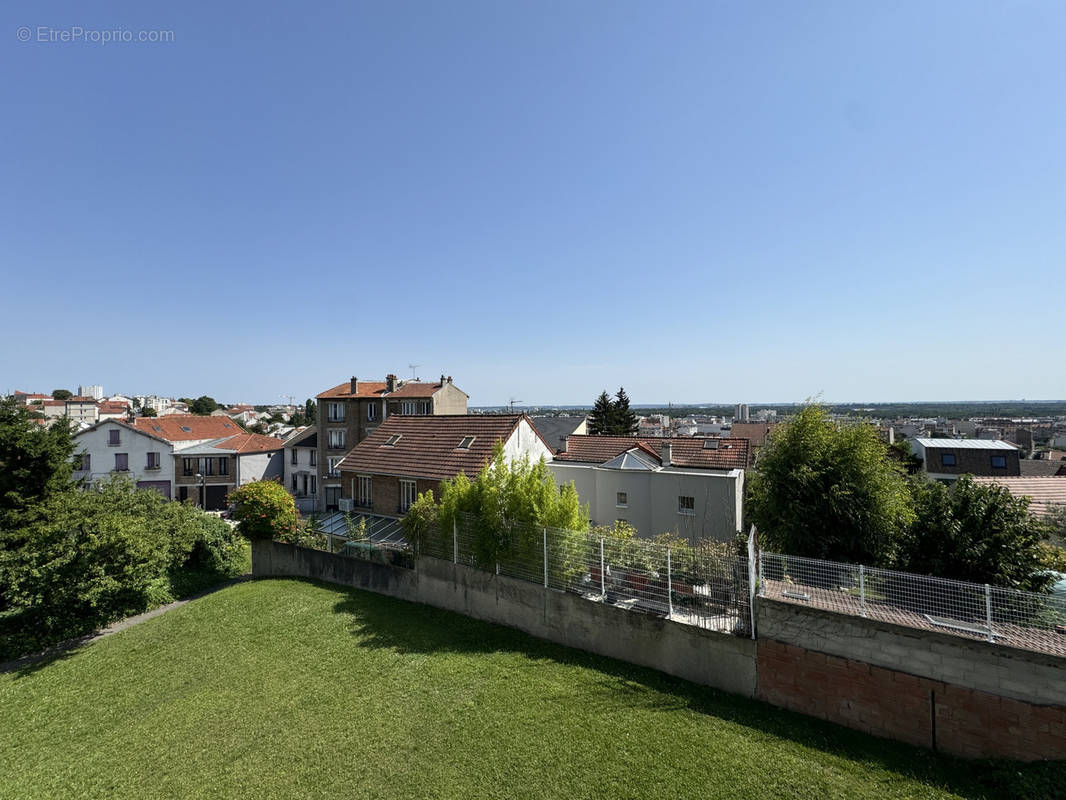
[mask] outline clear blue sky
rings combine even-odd
[[[1066,248],[1066,4],[1059,2],[588,2],[163,3],[14,1],[0,9],[2,180],[0,184],[0,266],[3,270],[1,391],[100,383],[105,389],[269,402],[286,393],[305,397],[355,375],[451,373],[473,403],[590,403],[599,390],[624,384],[634,402],[854,400],[1066,398],[1063,313]],[[168,43],[41,42],[71,29],[174,31]]]

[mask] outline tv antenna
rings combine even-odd
[[[513,413],[514,411],[514,407],[515,403],[518,403],[523,402],[519,399],[518,399],[511,397],[510,401],[510,412]]]
[[[417,368],[422,365],[416,364],[409,364],[408,366],[412,371],[412,380],[417,380],[416,376],[416,372]]]

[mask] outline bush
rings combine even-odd
[[[265,480],[245,484],[228,495],[228,502],[234,506],[232,518],[237,521],[239,532],[249,540],[269,540],[296,536],[300,528],[300,519],[293,498],[277,481]]]

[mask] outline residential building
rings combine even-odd
[[[102,387],[98,385],[80,385],[78,391],[78,396],[89,397],[97,401],[104,399],[104,395]]]
[[[749,461],[746,467],[750,468],[754,463],[759,451],[766,445],[778,423],[770,422],[734,422],[729,432],[729,438],[747,440],[749,444]]]
[[[317,427],[312,426],[299,431],[285,440],[283,461],[284,475],[284,485],[291,493],[301,514],[309,514],[314,512],[317,500],[320,471],[318,465],[318,446]]]
[[[116,419],[126,419],[130,414],[130,408],[128,404],[116,401],[102,401],[97,404],[97,420]]]
[[[566,438],[572,434],[587,434],[587,416],[536,416],[530,418],[534,426],[554,452],[561,448],[565,443]]]
[[[52,399],[51,395],[36,393],[28,393],[16,390],[13,394],[13,397],[18,404],[23,405],[28,405]]]
[[[1066,475],[1049,477],[1002,477],[980,476],[973,478],[976,483],[998,485],[1003,487],[1016,497],[1028,497],[1030,501],[1029,509],[1036,516],[1045,517],[1056,507],[1066,508]]]
[[[734,414],[734,422],[748,422],[750,418],[750,410],[748,404],[739,403],[735,405]]]
[[[226,496],[239,486],[259,480],[283,480],[283,441],[275,437],[246,433],[241,433],[230,437],[179,447],[174,449],[176,499],[183,501],[189,499],[207,510],[220,510],[226,508]]]
[[[123,475],[131,479],[138,488],[155,489],[169,499],[174,496],[174,473],[173,444],[160,434],[140,429],[123,421],[110,419],[102,421],[73,436],[76,451],[74,476],[88,484],[117,475]]]
[[[653,438],[602,436],[569,436],[566,448],[557,453],[550,467],[560,485],[573,481],[582,503],[588,505],[592,524],[609,524],[624,521],[635,527],[640,535],[650,537],[669,532],[693,541],[709,538],[729,542],[742,530],[744,480],[750,443],[742,439],[696,438]]]
[[[923,461],[923,469],[929,478],[944,481],[955,481],[962,474],[971,474],[977,476],[1017,476],[1021,475],[1019,450],[1008,442],[997,440],[960,440],[917,437],[911,440],[912,454]]]
[[[77,423],[84,422],[91,425],[97,422],[99,418],[99,411],[96,398],[92,397],[79,395],[68,398],[65,402],[65,415],[72,421]]]
[[[463,473],[473,477],[489,460],[498,441],[503,444],[505,458],[509,463],[526,457],[532,462],[552,458],[552,449],[525,414],[502,415],[390,416],[351,450],[338,466],[343,494],[338,503],[346,508],[384,517],[398,517],[404,515],[420,493],[432,489],[438,497],[440,481]]]
[[[391,373],[384,381],[361,381],[355,377],[317,395],[318,409],[318,461],[320,477],[317,507],[318,511],[337,511],[342,494],[341,475],[338,466],[347,453],[371,434],[388,418],[395,415],[406,416],[466,415],[468,396],[452,384],[452,377],[443,375],[437,383],[417,381],[403,382]]]

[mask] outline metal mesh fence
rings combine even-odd
[[[1066,655],[1066,598],[856,565],[763,552],[759,556],[758,595],[766,597],[923,629],[939,631],[1039,651]]]

